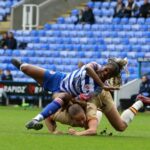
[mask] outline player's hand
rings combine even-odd
[[[65,134],[61,131],[56,130],[52,133],[55,134]]]
[[[107,91],[111,91],[118,90],[121,89],[117,87],[105,86],[102,88]]]
[[[68,130],[68,133],[71,135],[77,135],[77,131],[75,129],[71,128]]]

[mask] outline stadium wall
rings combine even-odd
[[[23,5],[26,4],[35,4],[39,5],[39,26],[42,26],[47,22],[51,21],[56,18],[66,13],[66,10],[70,10],[75,8],[75,7],[80,5],[82,3],[90,1],[88,0],[55,0],[25,0],[25,1],[16,6],[15,5],[12,9],[12,13],[11,20],[12,20],[11,25],[12,29],[18,30],[16,29],[22,29],[22,23],[23,9]],[[35,18],[37,17],[32,17]]]
[[[120,99],[124,99],[122,98],[126,99],[130,99],[131,95],[136,94],[138,93],[140,86],[141,80],[140,79],[136,79],[134,80],[133,80],[122,86],[119,91],[115,91],[114,95],[114,99],[116,107],[118,108],[120,105]]]

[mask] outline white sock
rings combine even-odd
[[[140,101],[137,101],[128,109],[123,112],[121,116],[122,119],[127,125],[131,122],[138,111],[139,110],[143,107],[143,102],[139,100]]]
[[[102,112],[101,111],[97,111],[96,117],[97,115],[98,124],[98,126],[102,118]]]
[[[27,63],[24,63],[20,65],[20,69],[22,72],[22,67],[28,65]]]
[[[128,125],[133,119],[135,115],[130,109],[128,109],[124,111],[121,115],[122,120]]]
[[[32,119],[39,121],[45,120],[44,119],[44,117],[40,114],[37,115],[37,116]]]
[[[139,110],[144,106],[142,101],[139,100],[135,102],[132,106],[132,107],[138,111]]]

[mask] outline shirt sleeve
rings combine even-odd
[[[99,64],[95,62],[92,62],[87,65],[89,65],[95,70],[99,70],[101,68],[101,64],[100,66]]]
[[[87,108],[86,113],[87,119],[88,121],[92,119],[97,119],[96,112],[97,114],[97,108],[95,104],[91,103],[88,102],[87,104]]]

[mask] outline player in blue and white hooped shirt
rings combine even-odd
[[[36,116],[33,120],[29,122],[26,126],[29,129],[34,129],[38,130],[42,128],[44,126],[43,125],[39,123],[41,121],[53,114],[59,109],[60,109],[62,105],[73,97],[78,97],[81,99],[88,100],[94,95],[100,93],[102,89],[109,90],[113,90],[117,88],[110,87],[104,84],[106,80],[111,79],[109,78],[115,77],[120,73],[123,68],[121,65],[112,59],[109,60],[108,64],[104,65],[106,66],[101,66],[95,62],[93,62],[83,66],[79,69],[72,72],[73,73],[66,74],[59,72],[57,72],[49,71],[39,67],[25,63],[23,63],[16,59],[12,59],[12,64],[14,65],[23,72],[34,79],[41,85],[42,85],[44,89],[50,91],[54,93],[54,100],[44,108],[42,112]]]

